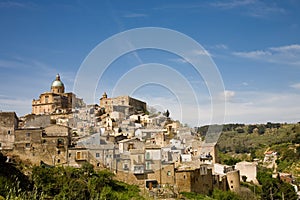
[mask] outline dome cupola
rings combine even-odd
[[[57,73],[56,78],[52,83],[51,88],[51,92],[56,93],[64,93],[64,88],[65,90],[63,82],[60,80],[60,75],[58,74]]]

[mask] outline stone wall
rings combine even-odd
[[[19,128],[18,127],[18,119],[15,113],[13,112],[0,112],[0,150],[12,150],[14,146],[15,134],[15,129]]]
[[[234,170],[236,171],[231,171],[226,174],[227,180],[228,185],[230,190],[232,191],[236,191],[236,192],[240,190],[240,174],[238,170]]]

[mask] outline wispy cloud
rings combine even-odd
[[[2,96],[4,95],[0,96],[0,110],[3,111],[12,111],[17,112],[19,116],[27,114],[31,112],[31,99],[27,99],[21,98],[20,99],[9,96]]]
[[[19,2],[10,1],[6,1],[4,2],[0,2],[0,7],[10,8],[11,7],[26,7],[26,4]]]
[[[226,49],[224,50],[228,49],[228,46],[224,44],[218,44],[213,47],[211,48],[220,49]]]
[[[297,83],[290,85],[290,87],[296,89],[300,89],[300,83]]]
[[[251,4],[255,4],[257,2],[254,0],[236,0],[232,1],[224,1],[214,2],[210,4],[212,6],[224,9],[232,9],[234,8],[243,6],[247,6]]]
[[[267,91],[240,91],[226,90],[221,95],[226,95],[226,104],[225,123],[265,123],[269,121],[276,122],[297,122],[300,118],[300,107],[298,106],[300,98],[300,94],[290,93],[283,93],[279,96],[278,93],[271,93]],[[149,97],[145,100],[151,105],[153,105],[163,111],[167,109],[171,112],[171,117],[182,121],[183,122],[193,126],[198,124],[202,125],[207,124],[211,124],[211,119],[213,112],[210,101],[204,101],[198,104],[194,104],[183,102],[181,102],[182,111],[178,105],[178,100],[167,97],[161,97],[157,98],[153,97]],[[202,97],[207,96],[207,94],[202,94]],[[197,111],[198,108],[199,114]]]
[[[271,47],[266,49],[244,52],[233,52],[232,54],[239,57],[243,57],[246,58],[259,60],[268,62],[273,63],[285,64],[294,65],[300,66],[300,45],[298,44],[293,44],[291,45],[282,46],[276,47]]]
[[[197,55],[203,55],[212,56],[209,51],[208,51],[204,49],[202,50],[196,50],[192,52],[192,54]]]
[[[141,13],[130,13],[123,15],[123,17],[128,18],[134,18],[147,17],[148,15]]]
[[[236,98],[242,99],[241,101],[229,102],[227,103],[226,114],[226,121],[229,122],[259,123],[264,123],[268,121],[279,122],[295,122],[299,121],[300,115],[300,109],[298,105],[300,98],[300,94],[288,93],[283,93],[279,96],[278,93],[272,93],[265,91],[256,92],[252,91],[246,92],[240,92],[236,94]]]
[[[35,59],[26,58],[18,57],[13,57],[11,58],[7,58],[1,59],[0,57],[0,68],[13,69],[29,70],[33,72],[38,72],[42,71],[44,75],[45,73],[49,75],[54,73],[55,75],[57,72],[57,70],[53,67],[45,63]]]
[[[257,51],[243,52],[234,52],[233,54],[237,56],[249,58],[260,58],[266,56],[271,56],[272,54],[271,52],[262,50],[255,50]]]
[[[279,52],[287,52],[296,51],[300,51],[300,45],[298,44],[294,44],[290,45],[277,47],[272,47],[268,49]]]
[[[34,3],[30,2],[16,1],[3,1],[1,2],[0,3],[0,8],[22,8],[29,9],[37,7]]]
[[[226,90],[225,89],[224,94],[226,101],[228,101],[232,99],[235,95],[236,94],[235,91],[230,90]]]
[[[210,3],[210,6],[225,10],[234,9],[239,9],[242,13],[252,17],[263,18],[267,17],[274,14],[281,14],[286,13],[286,10],[280,7],[275,3],[266,3],[262,1],[256,0],[231,0],[227,1],[219,1]]]

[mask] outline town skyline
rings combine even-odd
[[[50,83],[54,80],[56,73],[60,74],[67,91],[72,91],[77,72],[87,56],[97,45],[114,35],[130,29],[146,27],[162,27],[180,32],[190,37],[202,45],[217,67],[223,79],[225,89],[224,94],[227,101],[225,117],[225,123],[265,123],[269,121],[276,122],[298,122],[300,110],[298,103],[300,99],[300,37],[299,15],[300,3],[295,1],[273,1],[267,3],[255,0],[245,0],[243,1],[205,1],[198,3],[192,2],[168,1],[161,3],[157,1],[151,2],[136,2],[108,1],[100,2],[92,1],[87,4],[79,1],[72,3],[67,2],[9,1],[0,1],[0,25],[3,29],[0,34],[0,68],[1,72],[0,89],[0,111],[16,111],[19,116],[30,113],[32,99],[36,99],[40,93],[50,89]],[[113,93],[114,87],[122,77],[136,66],[149,63],[158,63],[169,66],[187,79],[196,93],[199,101],[197,105],[185,98],[181,103],[184,110],[192,113],[195,107],[200,107],[200,125],[210,124],[210,96],[203,78],[195,73],[189,63],[180,57],[167,52],[145,49],[136,51],[122,56],[110,65],[97,84],[95,101],[87,104],[99,103],[99,99],[105,90],[110,97]],[[182,87],[175,91],[171,91],[161,85],[149,84],[143,86],[129,94],[116,93],[115,95],[131,95],[148,103],[163,111],[170,110],[172,118],[176,119],[180,118],[180,112],[177,108],[179,104],[175,94],[182,92]],[[192,126],[197,125],[197,119],[191,113],[191,117],[182,122]]]

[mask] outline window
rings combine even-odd
[[[49,97],[50,96],[45,96],[45,103],[48,103]]]
[[[146,152],[146,159],[150,159],[150,152]]]
[[[171,176],[171,171],[168,171],[167,174],[167,176]]]
[[[30,133],[28,133],[30,132],[26,133],[26,137],[30,137]]]
[[[60,163],[60,159],[59,160],[58,158],[57,163]]]
[[[100,153],[96,153],[96,157],[99,158],[100,157]]]
[[[63,146],[64,144],[64,139],[59,138],[58,140],[57,138],[57,145],[59,146]]]
[[[146,162],[146,170],[150,170],[151,168],[150,162]]]
[[[59,150],[58,149],[57,154],[61,154],[61,151]]]
[[[25,146],[26,148],[30,148],[30,143],[26,143]]]
[[[80,160],[82,156],[81,152],[76,152],[76,159],[79,160]]]
[[[11,133],[11,131],[9,129],[7,133],[9,136]]]
[[[123,166],[124,171],[125,170],[129,170],[129,167],[127,163],[124,163]]]
[[[2,147],[2,143],[0,143],[0,149]]]
[[[71,155],[73,154],[69,153],[69,157],[71,157]]]
[[[130,149],[134,149],[134,144],[133,143],[129,143],[128,146],[128,152]]]

